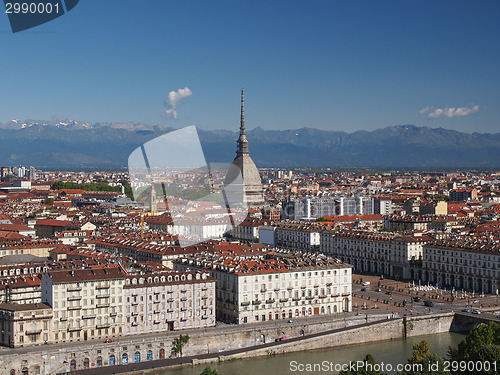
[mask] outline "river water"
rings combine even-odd
[[[294,353],[265,358],[238,360],[222,363],[213,363],[208,365],[213,369],[217,370],[218,375],[278,375],[305,374],[338,374],[334,366],[362,360],[369,352],[373,355],[378,363],[389,364],[393,366],[393,371],[388,371],[386,366],[384,373],[397,374],[396,368],[397,364],[405,364],[412,353],[412,346],[422,340],[427,340],[431,352],[445,357],[449,346],[456,346],[464,339],[465,335],[454,333],[443,333],[416,337],[407,339],[400,339],[360,345],[340,347],[314,351]],[[153,375],[199,375],[207,365],[191,367],[175,370],[160,370]],[[320,364],[324,361],[328,362],[328,370],[312,371],[307,371],[307,368],[300,368],[299,365],[314,364]]]

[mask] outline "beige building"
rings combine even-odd
[[[92,339],[102,339],[113,336],[120,336],[124,334],[123,297],[122,293],[125,280],[125,274],[121,267],[109,267],[103,268],[92,268],[57,271],[49,271],[42,276],[42,301],[53,308],[53,340],[57,342],[68,342]]]
[[[0,303],[0,316],[1,340],[0,345],[12,347],[19,347],[46,344],[51,342],[52,308],[44,303],[26,304],[22,304]]]
[[[500,245],[490,241],[462,238],[455,240],[446,240],[430,242],[423,247],[423,259],[422,280],[425,282],[435,283],[441,285],[453,287],[457,290],[461,289],[484,293],[496,294],[500,288]]]
[[[324,230],[321,234],[321,240],[320,251],[331,256],[339,257],[342,261],[353,265],[356,271],[361,272],[372,273],[394,277],[401,279],[413,279],[415,270],[421,264],[422,258],[422,245],[431,238],[424,236],[402,236],[391,233],[382,233],[359,231],[344,231]]]
[[[217,319],[227,322],[240,324],[272,320],[287,319],[303,316],[323,315],[351,311],[352,305],[351,294],[352,266],[323,254],[294,252],[278,250],[267,256],[229,257],[216,254],[200,254],[186,257],[175,263],[175,270],[207,270],[217,281]]]
[[[203,328],[215,326],[215,279],[209,276],[207,272],[160,272],[142,275],[127,276],[123,291],[124,299],[125,335],[171,331],[192,328]]]
[[[274,231],[275,241],[274,245],[277,247],[302,251],[318,250],[320,243],[320,233],[321,229],[318,225],[291,222],[279,223]]]

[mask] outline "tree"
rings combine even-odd
[[[425,340],[423,340],[419,343],[414,345],[413,347],[413,351],[412,355],[408,361],[410,364],[419,362],[420,361],[431,354],[429,349],[428,344]]]
[[[413,363],[409,360],[407,365],[405,371],[400,372],[399,375],[448,375],[451,373],[449,371],[445,371],[445,366],[443,358],[441,356],[431,353],[428,354],[428,355]]]
[[[500,363],[500,324],[491,321],[489,324],[482,324],[470,332],[464,340],[460,342],[457,349],[451,347],[448,352],[450,359],[454,361],[477,362],[485,363],[486,361],[492,364],[496,361],[497,364]],[[459,370],[451,372],[455,375],[470,374],[495,374],[496,372],[492,368],[490,373],[484,369],[480,371],[461,371]]]
[[[218,375],[217,370],[213,370],[209,367],[206,367],[200,375]]]
[[[398,375],[445,375],[450,374],[449,372],[444,370],[444,361],[442,357],[430,352],[428,344],[424,339],[419,343],[414,345],[412,356],[408,360],[408,362],[405,366],[405,370]]]
[[[171,351],[173,356],[178,356],[178,355],[182,357],[183,348],[187,343],[188,342],[190,337],[187,335],[182,335],[182,334],[178,337],[174,338],[172,345]]]
[[[364,363],[362,367],[360,369],[358,366],[357,370],[352,371],[350,370],[344,370],[339,373],[339,375],[387,375],[379,371],[380,366],[375,360],[373,356],[374,355],[368,354],[363,361]]]
[[[46,198],[44,202],[47,205],[52,206],[54,203],[54,199],[52,198]]]

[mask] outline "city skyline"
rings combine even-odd
[[[438,3],[358,2],[354,4],[318,2],[313,5],[297,2],[282,2],[245,4],[224,2],[213,4],[190,2],[168,4],[153,2],[140,8],[130,1],[99,3],[87,0],[65,16],[31,30],[15,34],[10,34],[7,17],[0,18],[0,28],[7,58],[3,60],[5,89],[0,95],[3,105],[0,123],[15,119],[72,119],[89,122],[140,122],[178,128],[195,124],[203,129],[236,129],[238,122],[238,92],[243,84],[247,92],[247,127],[279,130],[307,127],[340,131],[372,130],[398,124],[408,124],[473,132],[496,133],[498,127],[500,70],[498,3],[444,2]],[[167,105],[170,92],[189,88],[190,94],[176,104],[177,119],[161,115],[172,108]]]

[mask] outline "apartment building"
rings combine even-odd
[[[125,328],[124,335],[164,332],[192,328],[207,328],[215,325],[215,279],[209,276],[209,272],[201,272],[191,271],[189,272],[159,272],[141,275],[126,276],[123,292]]]
[[[496,294],[500,288],[500,244],[487,240],[482,240],[462,238],[458,239],[451,239],[429,242],[423,246],[423,261],[421,278],[425,282],[435,283],[441,285],[454,287],[458,290],[463,289],[477,292],[478,293],[487,293]]]
[[[114,267],[108,265],[102,268],[89,268],[54,271],[47,271],[42,277],[42,302],[52,307],[53,311],[53,340],[57,342],[70,342],[97,338],[101,339],[113,336],[120,336],[124,334],[123,288],[125,281],[125,273],[121,267]]]
[[[404,236],[391,233],[382,233],[359,231],[337,231],[328,229],[321,232],[320,251],[326,254],[340,258],[341,260],[354,266],[354,270],[361,272],[374,273],[402,279],[412,279],[416,268],[421,264],[422,256],[422,245],[432,239],[426,236]]]
[[[272,320],[289,319],[294,317],[330,314],[351,311],[352,305],[351,294],[352,266],[323,254],[294,252],[287,250],[276,250],[264,256],[257,255],[244,257],[213,254],[198,254],[186,257],[175,263],[175,270],[204,270],[217,280],[216,291],[216,305],[217,319],[227,322],[240,324]]]
[[[42,303],[24,304],[0,303],[0,345],[16,348],[19,347],[45,344],[51,342],[52,309],[47,305]]]
[[[318,250],[320,243],[320,235],[321,227],[315,224],[310,224],[291,222],[284,222],[277,225],[274,231],[274,244],[276,247],[302,251],[307,251]]]

